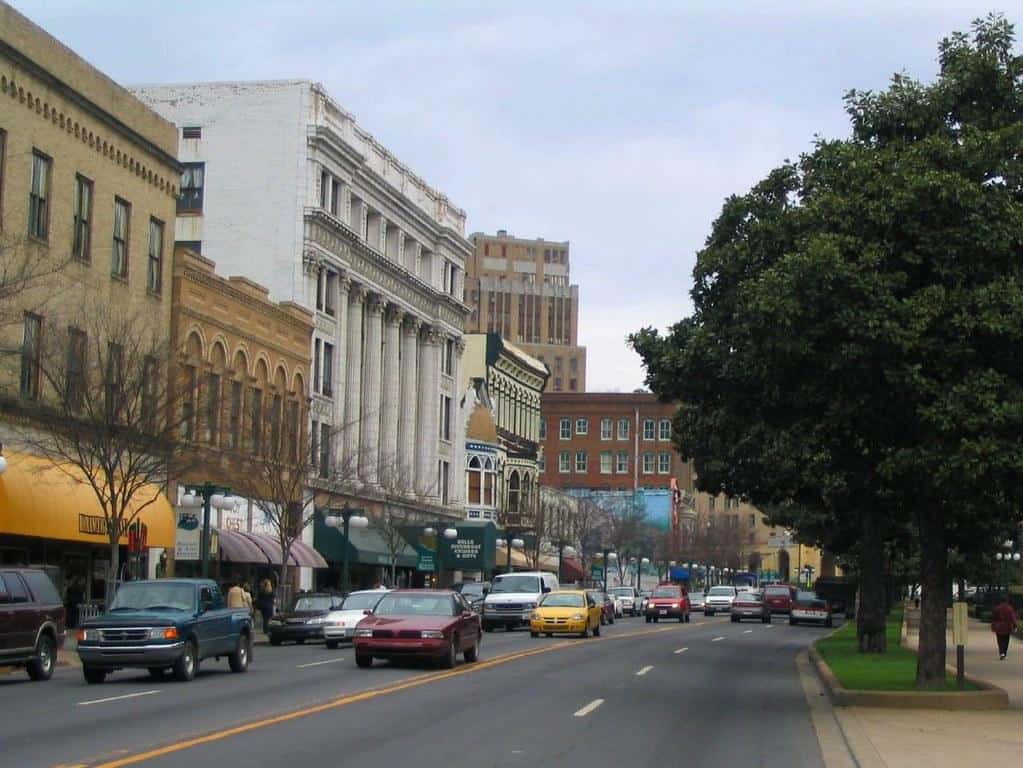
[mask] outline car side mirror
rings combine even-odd
[[[368,616],[373,614],[373,610],[371,609],[364,609],[363,614],[364,615]]]
[[[546,585],[542,587],[542,592],[546,594],[546,593],[550,593],[552,591],[550,587]]]

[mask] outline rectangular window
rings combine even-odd
[[[331,175],[325,171],[321,171],[320,182],[320,208],[327,209],[329,205],[330,183]]]
[[[320,427],[319,450],[319,475],[322,479],[329,477],[331,468],[331,444],[330,425],[321,422]]]
[[[180,194],[177,203],[177,213],[201,213],[203,209],[204,187],[204,174],[205,162],[184,163],[181,178]]]
[[[318,475],[321,465],[319,454],[320,438],[319,428],[321,424],[315,419],[311,421],[310,448],[309,461],[310,467],[314,467]]]
[[[571,435],[572,423],[570,418],[560,418],[560,440],[571,440]]]
[[[221,377],[213,372],[206,375],[206,412],[205,417],[206,425],[206,441],[214,445],[219,442],[220,408],[221,396]]]
[[[314,345],[313,392],[321,393],[321,385],[322,355],[322,343],[320,339],[315,339]]]
[[[578,387],[577,380],[576,378],[569,378],[569,391],[577,391]]]
[[[610,418],[602,418],[600,425],[600,439],[607,441],[612,439],[613,435],[613,420]]]
[[[340,217],[340,206],[342,197],[341,192],[341,183],[338,179],[331,177],[331,184],[330,213],[336,217]]]
[[[334,345],[326,342],[323,342],[323,356],[322,385],[321,389],[323,396],[332,397],[333,393],[333,357]]]
[[[563,381],[561,377],[555,377],[554,384],[554,391],[561,391],[563,388]]]
[[[629,419],[623,418],[618,420],[618,440],[629,440],[630,424]]]
[[[22,397],[34,399],[38,396],[39,392],[41,345],[42,317],[32,313],[24,313],[23,340],[21,354],[20,393]]]
[[[115,198],[114,209],[113,239],[112,248],[112,275],[121,278],[127,278],[128,274],[130,217],[130,204],[119,198]]]
[[[263,447],[263,402],[262,400],[263,394],[261,390],[253,387],[250,391],[250,411],[249,415],[250,433],[250,450],[253,455],[261,455]]]
[[[620,474],[624,474],[629,472],[629,454],[625,451],[620,451],[617,453],[616,466],[616,472]]]
[[[297,455],[300,436],[299,425],[300,406],[296,400],[288,401],[286,418],[284,439],[288,445],[285,453],[287,460],[293,464],[297,461]]]
[[[235,450],[241,449],[241,439],[243,386],[241,382],[235,381],[231,381],[230,422],[228,438],[228,448]]]
[[[539,424],[539,440],[545,440],[547,436],[547,426],[546,419],[541,418]]]
[[[47,240],[50,214],[50,185],[51,159],[37,151],[33,151],[32,156],[30,197],[29,204],[28,235],[43,240]]]
[[[323,311],[324,307],[324,296],[325,274],[324,270],[321,269],[317,271],[316,298],[316,309],[319,311]]]
[[[323,305],[325,313],[330,316],[336,316],[337,311],[338,289],[338,273],[331,271],[327,271],[326,277],[325,292],[323,301]]]
[[[202,135],[202,131],[201,127],[195,126],[182,127],[182,139],[201,139]]]
[[[648,441],[656,440],[656,422],[652,419],[644,419],[643,424],[643,440]]]
[[[190,441],[194,440],[195,424],[195,401],[197,374],[195,366],[184,366],[182,385],[183,391],[181,413],[181,436],[183,440]]]
[[[151,217],[149,231],[149,246],[147,280],[147,288],[149,292],[157,295],[161,293],[162,287],[163,253],[164,224],[156,219]]]
[[[87,340],[86,333],[77,328],[71,327],[68,331],[67,378],[66,386],[67,390],[67,404],[73,410],[80,408],[83,402],[85,381],[85,367]]]
[[[441,356],[442,368],[442,372],[449,376],[453,375],[453,364],[455,347],[455,343],[453,339],[445,339],[444,343],[441,349],[442,357]]]
[[[80,261],[88,263],[91,258],[91,234],[93,185],[90,180],[80,174],[76,176],[73,203],[73,218],[72,257]]]
[[[588,435],[588,418],[578,418],[576,421],[576,436],[584,436]]]
[[[120,343],[108,342],[107,347],[107,360],[105,380],[107,418],[112,421],[120,421],[122,417],[125,403],[124,370],[124,348]]]
[[[270,419],[270,441],[269,446],[270,456],[276,460],[281,456],[281,427],[283,416],[283,396],[277,393],[274,393],[271,400]]]
[[[660,452],[658,456],[658,473],[663,474],[669,474],[671,471],[671,452]]]
[[[541,455],[538,459],[538,470],[541,474],[546,472],[546,465],[545,456]]]
[[[438,480],[440,500],[442,504],[447,505],[449,501],[450,463],[443,460],[439,462],[438,473]]]
[[[571,455],[569,451],[561,451],[559,454],[559,473],[570,473],[571,469]]]
[[[613,468],[613,455],[611,451],[602,451],[600,455],[600,474],[612,474]]]
[[[655,471],[655,454],[652,452],[644,452],[642,458],[642,470],[643,474],[653,474]]]
[[[671,419],[661,419],[659,423],[659,434],[658,439],[662,441],[667,441],[671,439]]]
[[[587,472],[587,453],[584,451],[577,451],[575,455],[575,473],[583,473]]]
[[[451,406],[452,400],[449,396],[441,395],[440,402],[440,438],[446,441],[451,441]]]

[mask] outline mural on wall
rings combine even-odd
[[[614,515],[629,516],[634,515],[638,517],[648,526],[664,531],[671,530],[672,510],[672,491],[668,489],[613,490],[570,489],[567,494],[590,501],[602,509]]]

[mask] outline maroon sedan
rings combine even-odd
[[[615,604],[612,598],[601,590],[588,590],[587,593],[596,604],[600,605],[602,609],[601,618],[601,625],[615,624]]]
[[[357,667],[371,667],[374,657],[395,661],[403,659],[423,659],[437,661],[449,668],[454,667],[459,654],[463,654],[466,662],[476,662],[481,635],[479,618],[460,594],[447,590],[395,590],[384,595],[370,614],[358,624],[353,641]]]
[[[793,600],[796,594],[796,588],[785,584],[770,584],[765,587],[763,593],[764,602],[768,610],[774,614],[789,614],[791,610]]]

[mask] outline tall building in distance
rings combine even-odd
[[[500,229],[496,235],[475,233],[470,236],[474,251],[466,263],[465,302],[474,310],[466,323],[466,333],[497,333],[549,367],[550,373],[544,392],[584,392],[586,388],[586,349],[578,344],[579,288],[570,282],[569,241],[558,242],[517,238]]]

